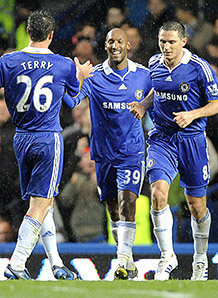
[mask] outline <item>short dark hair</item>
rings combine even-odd
[[[43,41],[47,38],[49,33],[55,29],[55,23],[54,19],[47,11],[37,10],[31,13],[27,21],[27,29],[28,29],[31,40],[36,41]]]
[[[159,34],[161,30],[168,31],[177,31],[180,38],[182,38],[186,37],[186,32],[185,28],[183,24],[177,21],[170,21],[163,23],[164,24],[160,27],[159,32]]]

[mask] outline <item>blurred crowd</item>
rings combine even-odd
[[[50,48],[54,53],[58,53],[71,58],[78,57],[81,63],[90,60],[93,65],[103,62],[106,58],[104,45],[107,32],[114,27],[119,27],[126,31],[131,47],[128,53],[129,59],[147,66],[150,57],[159,52],[157,40],[158,31],[163,22],[175,19],[180,21],[185,25],[189,39],[188,48],[194,53],[206,59],[211,64],[218,77],[218,6],[217,1],[210,0],[204,1],[185,0],[181,1],[159,0],[110,1],[104,0],[61,0],[37,0],[33,1],[9,0],[0,0],[0,55],[9,52],[21,49],[28,45],[28,37],[26,31],[26,22],[30,12],[36,9],[46,9],[54,15],[57,24],[53,43]],[[72,111],[63,105],[61,112],[62,132],[65,146],[64,159],[64,167],[60,191],[55,204],[55,219],[59,242],[100,242],[108,240],[108,228],[106,210],[104,204],[99,204],[94,166],[94,162],[90,160],[89,142],[90,138],[90,120],[88,99],[85,99]],[[1,163],[0,172],[0,242],[16,241],[17,230],[28,207],[26,203],[20,197],[18,169],[13,150],[13,139],[14,129],[4,99],[4,91],[0,88],[0,157]],[[208,190],[208,205],[211,206],[212,220],[210,242],[218,242],[218,233],[213,219],[218,216],[218,115],[209,118],[207,127],[208,149],[210,158],[211,178]],[[186,226],[190,220],[183,192],[177,178],[172,186],[170,196],[171,200],[175,206],[179,205],[181,211],[176,215],[178,220],[178,242],[192,242],[192,236],[187,233]],[[145,135],[152,125],[146,115],[143,120]],[[148,185],[146,181],[142,192],[149,197]]]

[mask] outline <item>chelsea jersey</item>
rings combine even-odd
[[[66,91],[72,96],[76,96],[79,91],[79,82],[76,76],[76,69],[75,65],[71,59],[53,53],[48,49],[43,49],[31,47],[27,47],[21,51],[3,55],[0,59],[0,87],[5,87],[5,97],[8,109],[11,115],[12,119],[17,131],[61,131],[62,129],[60,125],[59,114],[63,96]]]
[[[133,101],[141,101],[147,95],[151,88],[150,74],[148,69],[141,65],[128,60],[128,65],[125,73],[113,70],[109,65],[108,60],[103,63],[95,66],[94,77],[86,79],[80,92],[77,99],[82,100],[85,96],[89,96],[92,128],[91,131],[91,157],[96,161],[108,161],[114,164],[121,164],[128,165],[144,159],[145,144],[144,143],[144,135],[141,121],[137,120],[129,111],[130,108],[127,104]]]
[[[196,119],[184,129],[180,128],[173,119],[174,117],[173,112],[189,111],[195,109],[201,108],[211,101],[217,101],[218,99],[217,79],[215,73],[207,61],[193,54],[186,49],[183,49],[184,54],[179,64],[171,70],[164,63],[164,58],[162,54],[155,55],[150,59],[149,64],[151,74],[152,86],[154,89],[154,103],[152,117],[156,127],[160,130],[168,133],[171,132],[175,132],[181,130],[188,132],[204,131],[206,126],[207,118],[202,118]]]

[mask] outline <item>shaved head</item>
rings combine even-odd
[[[127,42],[128,40],[128,39],[127,35],[125,31],[119,28],[113,28],[113,29],[109,31],[106,37],[106,41],[111,38],[112,35],[114,34],[118,34],[123,35],[124,38]]]
[[[128,41],[127,33],[119,28],[114,28],[107,33],[105,44],[105,48],[107,52],[110,66],[115,69],[122,69],[126,67],[127,65],[127,52],[130,48],[130,44]]]

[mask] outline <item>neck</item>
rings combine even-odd
[[[127,66],[127,60],[122,61],[121,63],[117,64],[112,61],[111,62],[109,58],[109,64],[112,69],[121,70],[126,68]]]
[[[180,62],[184,54],[183,49],[182,51],[178,53],[178,54],[175,58],[171,59],[164,59],[164,61],[165,65],[166,65],[171,69],[177,66]]]
[[[48,47],[50,43],[48,45],[48,42],[42,41],[43,42],[38,42],[30,41],[28,46],[30,47],[41,48],[48,48]]]

